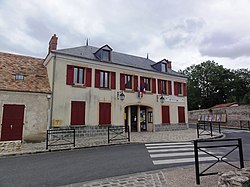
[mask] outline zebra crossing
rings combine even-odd
[[[174,143],[153,143],[145,144],[145,146],[149,153],[151,158],[154,165],[161,165],[165,164],[166,165],[173,164],[194,163],[194,146],[192,142],[178,142]],[[214,161],[217,159],[214,157],[212,157],[201,151],[199,151],[199,161]],[[208,150],[209,153],[214,154],[213,152],[209,151]],[[218,156],[220,155],[215,155]]]

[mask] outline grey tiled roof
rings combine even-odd
[[[112,51],[111,54],[111,61],[113,62],[101,62],[104,63],[110,63],[117,64],[123,66],[127,66],[136,68],[150,71],[155,72],[182,77],[186,77],[186,76],[175,71],[171,69],[168,69],[168,72],[160,72],[153,68],[152,65],[156,63],[156,62],[146,58],[135,56],[117,52]],[[100,61],[94,54],[99,48],[91,46],[80,46],[80,47],[61,49],[54,51],[55,52],[59,54],[61,54],[73,56],[92,60],[99,61]]]

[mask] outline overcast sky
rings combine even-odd
[[[246,68],[250,69],[250,0],[151,0],[0,0],[0,51],[14,53],[43,58],[47,55],[48,43],[51,37],[55,33],[58,37],[58,49],[81,46],[86,44],[86,38],[89,38],[89,44],[98,47],[108,44],[115,51],[145,57],[149,54],[149,58],[157,62],[165,58],[171,61],[174,70],[184,69],[193,64],[198,64],[207,60],[213,60],[219,64],[231,69]]]

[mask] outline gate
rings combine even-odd
[[[129,143],[130,141],[130,135],[129,128],[126,133],[126,128],[123,126],[108,126],[108,143],[110,143],[112,141],[127,140],[128,140]]]

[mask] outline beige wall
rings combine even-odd
[[[164,79],[173,81],[186,82],[186,78],[177,78],[179,77],[165,75],[161,73],[156,73],[148,71],[126,67],[122,67],[114,64],[107,64],[99,65],[103,62],[96,62],[94,61],[76,58],[57,55],[56,58],[56,65],[55,82],[53,104],[53,119],[61,120],[62,126],[66,126],[70,125],[70,121],[71,101],[86,101],[85,125],[98,125],[99,119],[98,110],[99,112],[99,102],[111,102],[112,108],[111,120],[113,125],[124,125],[124,117],[123,115],[125,107],[131,105],[143,105],[152,107],[153,111],[153,120],[154,124],[160,124],[162,120],[161,115],[161,103],[157,101],[157,94],[145,94],[143,98],[139,99],[137,96],[137,92],[124,92],[125,96],[125,100],[123,101],[117,99],[117,91],[120,91],[120,73],[125,73],[139,76],[138,77],[138,81],[140,80],[140,76],[144,76],[159,79]],[[66,70],[67,64],[92,68],[92,84],[91,88],[73,87],[70,85],[66,85]],[[98,69],[116,72],[116,90],[111,90],[94,88],[95,80],[95,69]],[[178,123],[178,106],[184,106],[186,110],[185,112],[186,120],[188,120],[187,113],[187,97],[177,97],[173,95],[171,96],[167,96],[167,101],[162,105],[166,105],[170,106],[171,123]],[[51,58],[47,64],[48,72],[52,72],[51,67],[54,58]],[[172,81],[172,92],[174,92],[174,85]],[[156,84],[156,90],[158,90],[157,83]]]
[[[48,125],[48,117],[49,103],[47,97],[48,94],[35,93],[17,92],[4,91],[0,91],[0,121],[2,124],[3,109],[3,105],[6,104],[16,104],[25,105],[24,117],[23,136],[23,140],[29,140],[35,138],[33,137],[40,138],[45,137],[45,133]],[[1,132],[1,127],[0,129],[0,134]]]

